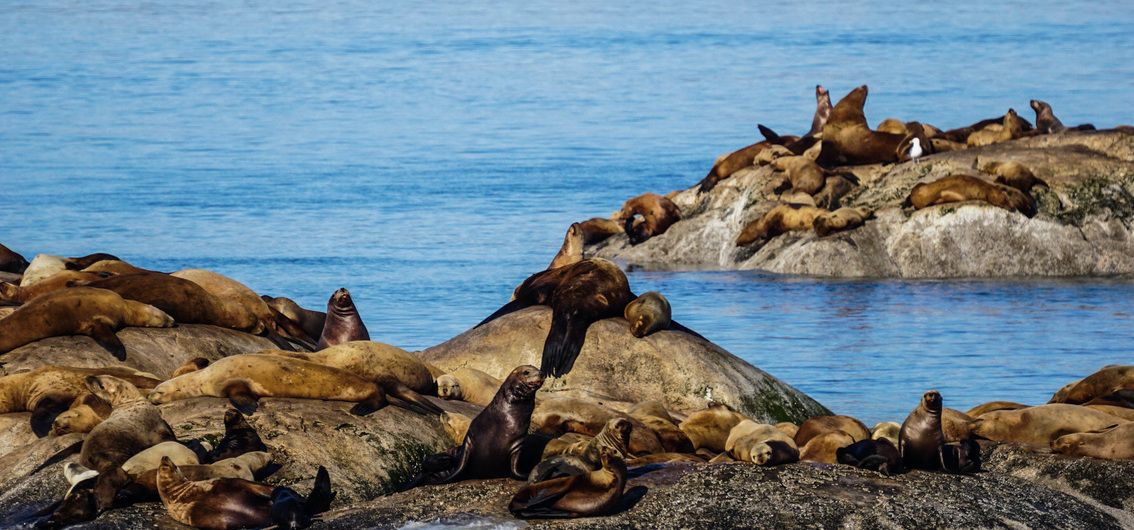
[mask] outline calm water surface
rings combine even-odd
[[[758,7],[711,2],[630,8],[599,2],[532,2],[486,9],[467,2],[392,2],[285,0],[270,3],[11,0],[0,11],[0,241],[20,252],[76,255],[105,250],[152,269],[206,267],[236,277],[255,289],[320,307],[338,286],[350,287],[375,339],[417,349],[459,334],[505,301],[515,284],[550,261],[569,222],[614,211],[630,195],[688,187],[704,175],[716,155],[753,142],[758,121],[786,134],[809,128],[816,82],[840,96],[863,82],[872,86],[866,112],[873,123],[893,115],[952,127],[1002,113],[1011,106],[1030,118],[1028,98],[1047,99],[1065,123],[1130,124],[1134,14],[1127,2],[954,2],[950,4],[866,2]],[[633,289],[666,292],[680,321],[835,409],[870,421],[902,418],[926,388],[935,387],[960,409],[991,398],[1039,402],[1068,380],[1112,362],[1131,362],[1133,283],[1118,280],[977,282],[830,281],[727,272],[631,273]]]

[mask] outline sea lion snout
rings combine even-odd
[[[932,390],[927,392],[922,396],[928,410],[941,410],[942,406],[942,398],[940,393],[936,390]]]

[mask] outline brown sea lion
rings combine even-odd
[[[351,341],[370,340],[368,331],[360,316],[351,296],[347,288],[340,288],[333,293],[328,302],[325,323],[318,340],[317,349],[322,349]]]
[[[881,132],[893,134],[908,135],[909,131],[904,121],[894,118],[887,118],[878,124],[875,130]]]
[[[665,297],[656,291],[649,291],[639,296],[627,305],[624,310],[624,318],[629,322],[631,333],[637,338],[641,338],[660,330],[669,329],[671,321],[672,314],[670,305]]]
[[[1126,421],[1106,413],[1082,406],[1069,404],[1049,404],[1014,410],[1002,410],[985,413],[973,421],[972,433],[982,438],[998,442],[1009,442],[1041,447],[1047,447],[1055,439],[1066,434],[1095,431],[1126,422]]]
[[[1003,119],[1001,126],[998,128],[990,126],[976,131],[969,135],[966,141],[967,145],[974,147],[984,146],[1016,139],[1022,137],[1027,130],[1024,126],[1021,120],[1013,109],[1009,109]]]
[[[83,272],[105,272],[114,275],[119,275],[141,273],[153,273],[159,271],[154,271],[137,267],[129,263],[118,260],[100,260],[82,269]]]
[[[606,449],[612,450],[619,457],[624,459],[633,457],[629,448],[630,438],[633,426],[629,420],[622,418],[616,418],[610,420],[595,437],[569,445],[556,455],[545,459],[533,468],[528,477],[528,482],[538,482],[562,476],[577,475],[601,468],[600,453]]]
[[[449,451],[428,457],[422,465],[422,474],[408,483],[405,488],[423,484],[438,484],[473,478],[490,478],[509,477],[524,480],[530,470],[524,468],[521,461],[522,451],[535,405],[535,393],[542,386],[544,379],[537,368],[525,364],[514,369],[505,380],[490,404],[473,419],[462,444],[453,447]]]
[[[756,156],[753,161],[753,165],[758,166],[763,166],[771,164],[776,160],[782,157],[786,157],[797,156],[790,149],[784,146],[777,145],[773,145],[761,151]]]
[[[942,396],[936,391],[928,391],[923,396],[918,406],[908,416],[902,425],[899,434],[899,449],[905,466],[912,469],[938,470],[942,468],[941,448],[946,444],[941,425],[941,415],[943,404]]]
[[[1066,131],[1067,127],[1054,115],[1051,105],[1041,100],[1031,99],[1030,104],[1031,108],[1035,111],[1036,115],[1035,129],[1042,134],[1058,133]]]
[[[993,401],[979,405],[968,410],[965,414],[974,419],[986,413],[1001,410],[1015,410],[1029,407],[1030,405],[1007,401]]]
[[[523,486],[510,501],[509,510],[519,518],[568,518],[609,514],[620,506],[627,477],[626,463],[611,448],[603,448],[601,452],[601,469],[581,475],[562,477]]]
[[[56,366],[45,366],[26,372],[21,372],[0,377],[0,413],[32,412],[31,420],[33,431],[39,436],[46,435],[57,415],[73,407],[83,405],[90,391],[85,379],[90,376],[109,375],[119,377],[144,388],[151,388],[161,381],[132,369],[122,367],[94,368],[79,368]],[[113,404],[91,403],[87,404],[98,406],[100,410],[109,413],[105,408]],[[88,432],[84,430],[68,432]]]
[[[312,492],[304,499],[290,488],[267,485],[236,478],[221,478],[202,481],[190,481],[169,458],[163,458],[157,473],[157,489],[162,502],[171,518],[181,523],[208,530],[225,530],[276,525],[282,528],[303,528],[310,524],[312,516],[328,509],[334,496],[326,469],[320,466]]]
[[[931,206],[956,202],[979,200],[1004,209],[1021,213],[1030,218],[1036,214],[1035,201],[1028,195],[1014,188],[988,182],[982,179],[968,175],[955,174],[927,183],[920,183],[914,186],[903,205],[919,210]]]
[[[624,223],[624,231],[628,235],[631,245],[636,245],[666,232],[668,228],[681,219],[681,212],[679,207],[669,199],[654,193],[646,193],[626,201],[616,218]]]
[[[665,452],[664,447],[655,433],[640,422],[623,413],[601,404],[588,400],[566,397],[546,397],[538,401],[531,420],[532,430],[548,436],[555,436],[565,432],[574,432],[595,436],[614,419],[625,419],[631,421],[633,427],[629,444],[630,450],[634,455],[661,452]]]
[[[82,270],[100,261],[114,260],[115,261],[121,261],[119,257],[106,253],[95,253],[79,257],[71,257],[64,260],[66,268],[70,270]]]
[[[612,236],[623,232],[623,225],[611,219],[595,217],[582,222],[578,223],[583,236],[583,241],[584,245],[591,245],[603,241]]]
[[[89,286],[114,291],[124,298],[152,305],[167,313],[178,323],[187,324],[191,323],[215,325],[243,331],[249,331],[248,321],[234,320],[226,309],[224,302],[194,282],[160,273],[137,273],[116,276],[94,282]]]
[[[656,434],[664,450],[668,452],[681,452],[692,453],[695,449],[689,437],[673,422],[657,416],[635,416],[634,419],[640,422]]]
[[[506,314],[535,305],[549,305],[553,312],[551,326],[545,343],[541,360],[541,370],[544,375],[562,376],[570,371],[583,345],[588,327],[595,321],[622,315],[626,305],[635,298],[630,291],[627,277],[614,263],[600,258],[590,258],[568,266],[543,271],[528,278],[515,290],[515,299],[502,307],[476,326],[481,326]]]
[[[69,287],[82,286],[112,276],[108,273],[99,273],[65,270],[57,273],[27,287],[22,287],[9,283],[0,282],[0,303],[23,304],[38,296]]]
[[[1056,453],[1075,456],[1083,456],[1115,460],[1134,460],[1134,422],[1129,422],[1096,431],[1068,434],[1057,438],[1051,442],[1051,448]]]
[[[948,408],[943,408],[941,416],[942,431],[946,443],[959,441],[971,438],[972,423],[974,419],[966,414],[954,409]]]
[[[723,405],[713,405],[708,408],[691,414],[679,424],[679,428],[687,435],[693,444],[695,449],[708,448],[717,453],[724,451],[728,437],[733,427],[748,418],[734,411]]]
[[[823,237],[835,233],[851,230],[860,226],[864,225],[865,221],[871,217],[872,213],[864,208],[858,208],[844,207],[837,210],[823,213],[816,217],[813,221],[813,226],[817,235]]]
[[[775,427],[788,436],[794,440],[795,435],[799,432],[799,426],[791,422],[780,422],[775,425]]]
[[[189,481],[202,481],[219,478],[236,478],[250,481],[254,480],[254,474],[266,467],[271,461],[271,455],[266,452],[249,452],[239,456],[218,461],[209,464],[187,465],[178,465],[179,469]],[[160,501],[157,486],[158,467],[139,474],[133,478],[133,482],[124,489],[125,496],[132,502]]]
[[[260,296],[264,301],[274,310],[301,327],[309,338],[313,341],[317,341],[321,334],[326,320],[326,313],[303,308],[291,299],[284,297],[278,297]]]
[[[800,231],[812,229],[816,218],[827,211],[817,207],[794,204],[780,204],[772,209],[760,218],[751,222],[742,229],[736,241],[736,246],[747,246],[757,242],[761,246],[769,240],[788,231]]]
[[[799,459],[799,451],[792,438],[773,425],[761,424],[747,418],[732,428],[726,441],[725,450],[733,458],[739,461],[754,463],[758,465],[771,466],[793,462]]]
[[[227,397],[236,408],[250,412],[256,409],[256,401],[262,397],[282,397],[357,402],[351,413],[363,415],[382,408],[388,403],[383,387],[350,372],[313,362],[283,356],[262,354],[239,354],[219,359],[203,369],[185,374],[169,380],[156,386],[148,397],[153,404],[160,404],[200,396]]]
[[[223,436],[208,454],[208,460],[214,462],[238,457],[251,452],[265,452],[269,450],[263,442],[255,428],[250,425],[242,414],[237,409],[229,409],[225,411],[224,421],[225,431]]]
[[[827,432],[841,431],[852,437],[854,441],[871,438],[871,433],[862,422],[852,417],[843,415],[828,415],[810,418],[801,425],[793,440],[798,448],[805,446],[810,439]]]
[[[1100,404],[1085,404],[1086,407],[1115,416],[1126,421],[1134,421],[1134,408],[1130,408],[1123,406]]]
[[[853,165],[897,162],[899,155],[899,147],[907,135],[874,131],[870,129],[863,111],[868,89],[865,84],[845,95],[833,108],[829,119],[823,128],[822,139],[822,151],[817,162],[824,167],[847,164]]]
[[[184,269],[170,274],[171,276],[191,281],[219,299],[222,303],[221,307],[225,314],[224,320],[236,329],[246,330],[254,334],[262,334],[274,323],[274,316],[269,306],[253,291],[244,284],[226,276],[205,269]]]
[[[816,85],[815,91],[816,103],[816,110],[813,117],[813,121],[810,129],[806,136],[814,137],[821,134],[823,129],[829,118],[832,108],[829,91],[821,85]]]
[[[847,176],[854,177],[848,173],[826,177],[822,188],[814,197],[815,206],[832,211],[839,208],[843,198],[857,186],[857,179],[853,180]]]
[[[807,443],[799,448],[799,460],[802,461],[832,464],[838,463],[838,450],[850,446],[856,442],[854,437],[840,430],[835,430],[822,433],[809,439]]]
[[[1086,403],[1096,398],[1105,398],[1117,394],[1121,396],[1134,396],[1134,365],[1110,365],[1067,387],[1053,397],[1050,403],[1060,403],[1079,404]]]
[[[658,417],[676,425],[678,422],[670,413],[663,402],[656,400],[648,400],[636,403],[627,409],[626,413],[632,417],[640,420],[641,417]]]
[[[579,262],[583,259],[583,252],[584,240],[582,228],[578,223],[573,223],[569,227],[564,237],[561,247],[547,268],[551,269]]]
[[[811,195],[816,193],[825,185],[826,172],[813,161],[803,156],[791,156],[776,158],[771,164],[774,168],[785,173],[791,185],[791,191]]]
[[[995,182],[1001,184],[1015,188],[1027,194],[1033,187],[1038,186],[1048,187],[1048,184],[1042,180],[1037,178],[1029,168],[1020,163],[1015,161],[997,162],[993,161],[988,163],[981,167],[981,171],[996,176]]]
[[[172,372],[171,378],[177,377],[184,374],[202,369],[208,366],[211,362],[207,359],[202,357],[196,357],[188,360]]]
[[[717,160],[708,173],[698,184],[698,193],[703,194],[713,189],[718,182],[727,178],[737,171],[752,165],[755,157],[763,150],[773,145],[786,145],[796,142],[799,138],[787,137],[782,137],[763,125],[757,126],[766,139],[750,145],[733,152]]]
[[[0,271],[21,274],[27,269],[29,262],[22,256],[0,243]]]
[[[5,353],[19,347],[48,337],[86,334],[121,360],[125,358],[126,349],[114,333],[124,326],[154,327],[171,327],[174,321],[169,315],[150,305],[126,299],[111,291],[88,287],[77,287],[52,292],[33,299],[0,321],[0,353]]]
[[[903,472],[905,468],[897,445],[887,437],[867,440],[862,440],[850,445],[836,450],[836,459],[838,463],[876,471],[888,476]]]
[[[502,382],[498,379],[482,371],[467,367],[462,367],[437,379],[437,393],[440,398],[450,400],[460,400],[486,407],[494,397]]]

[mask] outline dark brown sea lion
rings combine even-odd
[[[672,317],[672,311],[667,299],[658,292],[650,291],[639,296],[624,308],[624,318],[629,322],[631,333],[638,339],[660,330],[669,329]]]
[[[582,347],[590,323],[606,318],[621,316],[626,305],[635,298],[630,291],[627,277],[614,263],[600,258],[591,258],[563,267],[543,271],[528,278],[515,290],[515,299],[502,307],[480,323],[478,327],[509,313],[535,305],[548,305],[554,310],[551,325],[544,347],[541,363],[541,372],[545,375],[562,376],[570,371]]]
[[[52,292],[36,298],[25,304],[10,315],[0,320],[0,353],[5,353],[21,346],[47,337],[74,335],[88,335],[120,360],[125,358],[125,348],[114,332],[124,326],[157,327],[169,327],[173,325],[173,318],[151,305],[126,299],[111,291],[87,287],[77,287]]]
[[[2,244],[0,244],[0,271],[13,273],[22,274],[29,264],[25,258]]]
[[[653,193],[645,193],[626,201],[615,219],[624,223],[624,230],[628,236],[632,245],[641,243],[652,237],[665,233],[669,227],[681,219],[681,212],[679,207],[670,200],[660,195]]]
[[[80,368],[57,366],[45,366],[26,372],[22,372],[0,377],[0,413],[32,412],[31,424],[34,432],[39,436],[46,435],[57,415],[73,406],[82,405],[85,397],[90,395],[87,376],[109,375],[121,378],[141,388],[152,388],[162,381],[129,368],[121,367],[93,368]]]
[[[300,326],[311,341],[318,341],[324,327],[326,319],[326,313],[303,308],[291,299],[284,297],[278,297],[260,296],[264,301],[274,310],[284,317]]]
[[[868,89],[866,85],[862,85],[849,93],[834,106],[822,134],[822,149],[818,162],[825,167],[847,164],[853,165],[897,162],[899,155],[899,147],[907,135],[878,132],[870,129],[863,111]]]
[[[1103,368],[1081,380],[1072,384],[1064,391],[1059,392],[1051,399],[1050,403],[1084,404],[1098,398],[1106,398],[1117,394],[1125,399],[1134,398],[1134,365],[1112,365]]]
[[[816,105],[816,110],[813,119],[812,125],[806,136],[813,137],[821,133],[830,116],[832,108],[829,91],[821,85],[816,85],[815,89]]]
[[[903,423],[899,435],[899,449],[905,466],[912,469],[941,470],[941,449],[945,442],[941,424],[941,414],[943,406],[941,395],[936,391],[929,391],[924,394],[918,406],[911,412]]]
[[[795,204],[780,204],[758,219],[751,222],[743,228],[736,241],[736,246],[746,246],[758,242],[761,246],[769,240],[781,234],[791,231],[809,230],[813,228],[815,219],[828,211],[817,207]]]
[[[318,341],[317,349],[322,349],[347,342],[370,339],[368,331],[360,316],[351,296],[347,288],[341,288],[334,292],[328,302],[325,323]]]
[[[824,187],[816,194],[814,194],[814,201],[816,206],[830,211],[834,211],[840,207],[842,199],[858,185],[858,179],[851,174],[842,174],[840,175],[827,176],[824,181]]]
[[[90,286],[113,291],[125,298],[152,305],[172,316],[176,322],[184,324],[207,324],[245,331],[251,330],[248,322],[233,320],[226,311],[224,302],[194,282],[160,273],[138,273],[116,276],[91,283]]]
[[[579,223],[574,223],[569,226],[560,249],[547,268],[550,269],[572,264],[581,261],[583,258],[584,237],[582,228]]]
[[[903,204],[919,210],[931,206],[950,203],[977,200],[1011,211],[1019,212],[1030,218],[1036,214],[1036,207],[1034,199],[1026,193],[1014,188],[989,182],[970,175],[957,174],[944,177],[933,182],[916,184]]]
[[[828,432],[841,431],[849,435],[855,441],[871,438],[871,433],[865,424],[853,417],[842,415],[816,416],[807,420],[802,424],[794,437],[795,444],[802,449],[812,438]]]
[[[557,478],[525,485],[514,495],[508,509],[519,518],[573,518],[609,514],[620,506],[627,478],[626,463],[611,448],[603,448],[601,452],[601,469],[580,475]]]
[[[40,295],[69,287],[82,286],[113,276],[109,273],[98,273],[68,270],[64,270],[31,285],[24,287],[0,281],[0,303],[23,304]]]
[[[765,140],[742,148],[723,157],[714,164],[706,176],[699,183],[698,194],[705,193],[713,189],[718,182],[727,178],[737,171],[752,165],[755,157],[763,150],[773,145],[786,145],[800,141],[794,137],[782,137],[763,125],[758,125],[760,132],[765,136]]]
[[[601,218],[595,217],[579,223],[583,236],[583,241],[585,245],[591,245],[605,240],[611,236],[623,232],[623,225],[611,219]]]
[[[836,455],[838,463],[876,471],[888,476],[904,472],[905,468],[901,455],[897,447],[887,438],[860,440],[851,445],[837,450]]]
[[[1018,162],[1014,161],[1008,161],[1004,162],[990,162],[981,167],[981,171],[996,176],[995,182],[1001,184],[1015,188],[1027,194],[1035,186],[1049,187],[1047,183],[1042,180],[1037,178],[1029,168]]]
[[[262,441],[257,432],[237,409],[227,409],[224,416],[225,433],[222,438],[208,454],[209,461],[213,462],[230,458],[234,458],[249,452],[265,452],[269,450]]]
[[[1066,131],[1067,127],[1054,115],[1051,105],[1041,100],[1031,99],[1030,104],[1031,108],[1035,111],[1036,115],[1035,129],[1042,134],[1058,133]]]
[[[438,484],[473,478],[494,478],[507,477],[524,480],[530,470],[521,465],[522,448],[527,437],[532,413],[535,407],[535,393],[542,386],[544,379],[537,368],[526,365],[515,368],[504,381],[491,403],[472,420],[463,442],[444,453],[434,455],[424,461],[422,474],[407,484],[406,488],[424,484]]]
[[[327,510],[334,496],[326,469],[320,466],[312,492],[305,499],[289,488],[267,485],[236,478],[221,478],[203,481],[190,481],[170,459],[163,458],[157,474],[157,488],[162,502],[171,518],[181,523],[209,530],[224,530],[275,525],[280,528],[304,528],[310,524],[312,516]]]
[[[65,258],[65,267],[70,270],[82,270],[97,262],[107,260],[122,261],[118,257],[111,254],[103,253],[95,253],[84,256]]]

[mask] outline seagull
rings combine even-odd
[[[923,153],[923,150],[919,138],[913,138],[909,148],[908,153],[910,157],[916,165]]]

